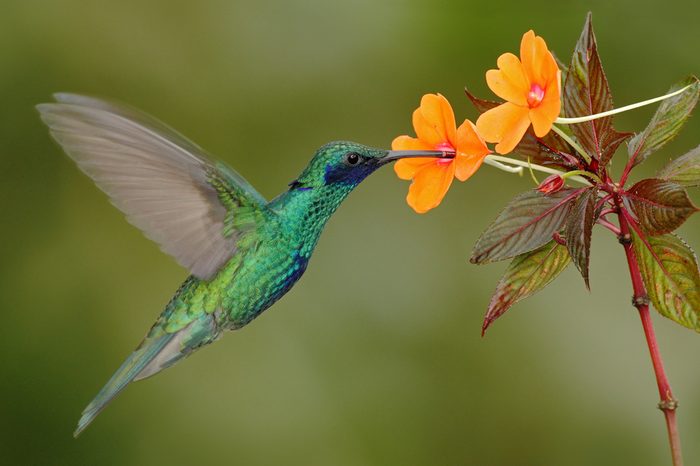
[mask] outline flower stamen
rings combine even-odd
[[[696,84],[690,84],[680,89],[662,96],[650,99],[640,102],[617,108],[597,114],[578,117],[558,117],[555,121],[555,123],[562,124],[573,124],[591,121],[631,110],[655,103],[679,95]]]
[[[529,93],[527,95],[527,103],[530,108],[535,108],[541,103],[544,98],[545,94],[545,90],[539,84],[535,83],[531,85]]]

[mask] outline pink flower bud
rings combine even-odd
[[[564,184],[564,180],[561,176],[557,174],[553,174],[548,177],[538,186],[537,190],[544,194],[548,194],[553,193],[558,191],[562,188]]]

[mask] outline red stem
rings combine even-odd
[[[601,225],[611,231],[615,234],[619,236],[621,233],[620,229],[616,226],[610,222],[606,220],[601,216],[602,217],[597,220],[597,223]]]
[[[614,196],[613,194],[608,194],[599,199],[596,205],[596,210],[600,209],[605,203],[611,200]]]
[[[623,172],[620,178],[619,185],[622,189],[625,185],[628,177],[634,165],[639,152],[637,150],[629,159],[623,170]],[[641,148],[641,145],[638,147]]]
[[[620,241],[624,248],[630,272],[634,292],[633,304],[638,310],[642,323],[655,374],[660,397],[659,408],[664,414],[666,422],[673,463],[674,466],[683,466],[683,461],[678,428],[676,418],[676,411],[678,403],[673,396],[670,384],[668,380],[658,346],[649,310],[649,301],[642,278],[638,262],[632,246],[632,241],[629,222],[632,221],[618,196],[615,200],[619,210],[618,214],[620,227]]]

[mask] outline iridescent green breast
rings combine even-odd
[[[244,326],[273,304],[289,290],[303,274],[308,263],[308,257],[303,257],[299,255],[300,244],[298,238],[291,236],[279,229],[267,233],[257,248],[248,252],[248,254],[230,277],[225,277],[229,284],[222,291],[221,305],[229,320],[224,324],[228,327],[237,328]]]
[[[239,241],[237,251],[210,281],[203,281],[190,276],[171,301],[161,319],[161,323],[167,332],[177,331],[203,313],[215,313],[219,327],[232,329],[244,326],[282,297],[303,275],[325,224],[349,191],[347,187],[339,188],[326,187],[287,192],[269,203],[265,221],[260,223],[257,229],[246,234]]]

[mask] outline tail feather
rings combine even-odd
[[[164,333],[157,336],[149,336],[144,341],[125,361],[83,412],[73,436],[77,437],[86,428],[107,405],[114,398],[131,382],[140,380],[150,376],[174,364],[197,349],[216,340],[220,334],[213,315],[208,314],[201,317],[175,333]]]
[[[140,374],[143,370],[163,349],[173,338],[176,334],[165,334],[160,337],[139,348],[128,357],[91,402],[83,411],[77,427],[74,433],[74,437],[78,437],[82,432],[108,404],[113,399],[131,382]]]

